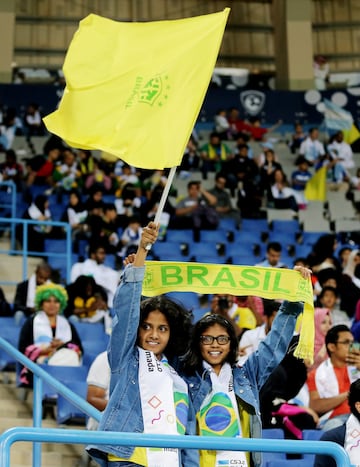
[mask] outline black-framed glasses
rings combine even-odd
[[[215,339],[219,345],[225,345],[229,343],[230,339],[230,337],[225,335],[216,336],[206,335],[201,335],[200,338],[201,343],[205,345],[212,345]]]
[[[349,346],[353,344],[354,342],[354,340],[345,340],[343,341],[338,341],[335,343],[340,344],[341,344]]]

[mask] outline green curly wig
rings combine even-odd
[[[67,292],[64,287],[58,284],[52,283],[50,282],[37,287],[35,294],[35,306],[37,310],[41,310],[41,305],[44,300],[48,300],[51,297],[55,297],[59,301],[60,305],[60,312],[63,312],[67,304],[68,296]]]

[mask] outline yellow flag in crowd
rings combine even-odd
[[[305,198],[309,201],[326,201],[326,184],[327,168],[328,167],[324,166],[317,170],[312,177],[306,184],[304,194]]]
[[[98,149],[114,155],[133,166],[150,169],[160,169],[179,165],[203,102],[216,61],[230,9],[226,8],[222,12],[179,20],[138,23],[118,22],[92,14],[83,19],[68,49],[63,68],[66,81],[66,87],[58,109],[43,119],[48,131],[58,135],[73,147],[87,149]]]

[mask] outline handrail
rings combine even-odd
[[[58,221],[38,221],[30,219],[0,217],[0,223],[10,223],[12,227],[16,224],[23,224],[23,244],[22,249],[16,250],[13,245],[9,250],[0,250],[0,253],[5,253],[15,255],[22,255],[23,270],[22,271],[22,280],[26,280],[28,276],[27,265],[28,256],[35,252],[28,251],[28,225],[42,225],[54,227],[60,227],[64,229],[66,234],[66,247],[65,251],[60,253],[46,252],[36,252],[36,256],[45,257],[53,256],[55,257],[64,256],[66,259],[66,283],[70,283],[71,257],[72,250],[71,233],[71,227],[69,223]],[[10,282],[0,281],[1,284],[8,284],[12,285],[18,282]]]
[[[10,188],[11,192],[11,202],[8,204],[1,204],[1,206],[8,207],[10,208],[11,215],[11,219],[16,217],[16,209],[17,189],[16,184],[11,180],[8,181],[4,181],[0,183],[0,187],[6,187]],[[10,240],[11,244],[11,249],[15,249],[15,225],[11,224]]]
[[[42,414],[42,380],[49,384],[68,400],[85,413],[100,422],[101,412],[95,408],[50,375],[35,363],[30,360],[0,336],[0,347],[32,371],[34,375],[34,400],[33,427],[18,427],[7,430],[0,437],[0,467],[10,467],[10,448],[13,443],[19,441],[27,441],[35,443],[33,451],[33,467],[41,465],[41,447],[40,442],[69,443],[76,444],[107,444],[129,446],[186,448],[191,449],[224,450],[270,452],[309,453],[317,453],[324,454],[334,457],[338,467],[349,467],[350,463],[346,451],[340,446],[332,442],[309,441],[273,440],[263,439],[202,437],[196,436],[153,435],[136,433],[89,431],[79,430],[45,429],[41,428]]]
[[[170,448],[243,451],[278,452],[324,454],[334,458],[338,467],[349,467],[350,463],[346,451],[338,444],[326,441],[284,440],[244,438],[206,437],[183,435],[155,435],[136,433],[112,432],[71,430],[31,428],[27,427],[17,427],[5,431],[0,437],[0,467],[10,467],[10,449],[12,444],[19,441],[82,444],[113,445]]]
[[[16,360],[21,363],[34,373],[33,411],[33,427],[41,427],[42,421],[42,403],[43,381],[44,381],[56,390],[60,394],[87,415],[94,418],[95,420],[100,421],[101,416],[101,412],[52,376],[36,364],[29,359],[4,339],[0,336],[0,348],[4,350]],[[36,466],[40,465],[41,453],[41,444],[34,444],[33,453],[33,465]],[[0,466],[7,465],[0,462]]]

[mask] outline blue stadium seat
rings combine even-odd
[[[58,425],[63,424],[74,422],[77,424],[85,424],[87,418],[85,414],[63,396],[60,393],[57,398],[57,407],[56,420]],[[86,380],[82,381],[73,381],[67,382],[66,386],[72,391],[85,400],[86,400],[87,390],[87,385]]]
[[[283,232],[294,233],[301,230],[301,226],[298,220],[296,219],[274,219],[270,224],[270,229],[274,232],[278,232],[276,231]]]
[[[254,256],[250,253],[246,254],[234,254],[229,257],[229,261],[234,265],[247,266],[253,266],[257,263],[260,262],[260,258]]]
[[[228,231],[222,229],[218,229],[216,230],[202,230],[200,233],[200,242],[213,243],[227,243],[228,239],[227,240],[228,232]]]
[[[88,367],[84,365],[76,366],[56,366],[41,364],[40,367],[52,376],[57,380],[66,385],[70,382],[79,381],[86,381],[88,371]],[[44,382],[43,387],[43,399],[56,399],[58,395],[55,389],[51,386]]]
[[[171,242],[165,241],[167,242],[156,242],[152,247],[152,251],[155,256],[161,260],[162,259],[162,255],[166,255],[168,256],[174,253],[174,255],[182,255],[183,252],[182,252],[180,243],[176,242]],[[185,255],[184,255],[182,260],[186,261],[187,256]]]
[[[189,256],[191,257],[195,257],[198,262],[197,258],[199,255],[208,256],[220,257],[220,251],[217,244],[215,243],[199,242],[201,243],[191,243],[189,246]]]
[[[0,320],[0,336],[14,347],[17,349],[18,345],[19,336],[21,328],[17,325],[12,317],[2,317]],[[15,369],[16,360],[6,352],[0,348],[0,370],[5,370],[3,369],[11,370]]]
[[[82,342],[90,340],[100,340],[105,339],[107,335],[105,332],[104,323],[100,322],[98,323],[76,322],[72,322],[77,331]]]
[[[273,461],[275,466],[277,462],[286,461],[286,453],[264,452],[262,456],[263,456],[263,467],[269,467]],[[268,428],[262,430],[262,437],[265,439],[272,439],[276,440],[280,439],[284,439],[284,431],[279,428]]]
[[[320,440],[321,437],[323,433],[323,431],[319,429],[307,429],[302,431],[303,435],[303,440],[309,440],[316,441]],[[307,462],[307,465],[313,465],[315,460],[315,454],[303,454],[302,457],[303,461]]]
[[[185,308],[190,309],[196,309],[200,307],[199,298],[198,294],[194,292],[179,292],[173,291],[175,292],[170,292],[166,294],[167,297],[173,300],[180,302]]]
[[[250,231],[254,232],[261,231],[268,231],[269,227],[267,219],[242,219],[241,224],[241,230],[244,231]]]
[[[220,264],[225,264],[227,261],[227,257],[223,256],[213,255],[200,254],[196,254],[195,257],[196,262],[201,263]]]
[[[186,243],[193,242],[193,231],[191,230],[174,230],[168,229],[165,236],[166,240],[166,242],[175,242]]]

